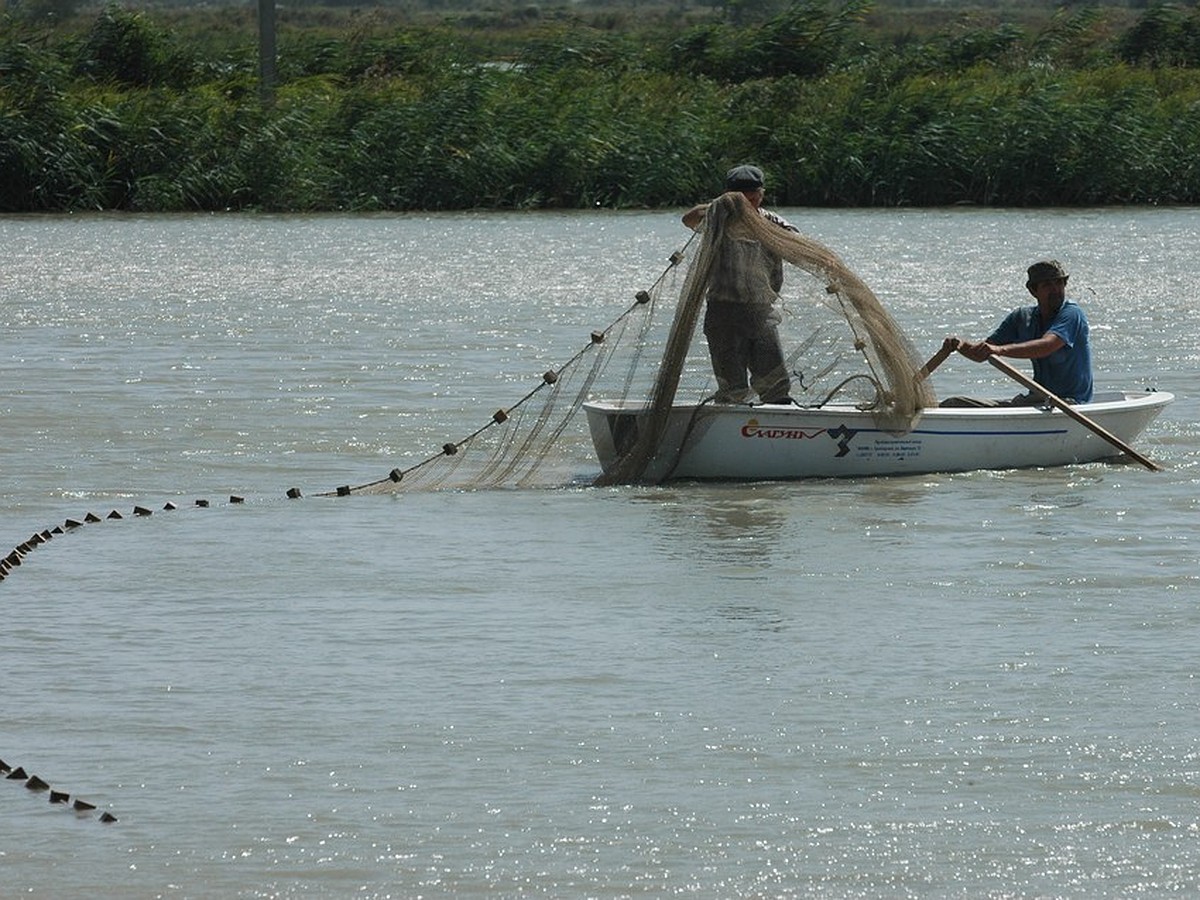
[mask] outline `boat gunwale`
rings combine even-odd
[[[710,404],[693,403],[673,405],[672,415],[690,414],[698,410],[717,414],[798,416],[802,415],[872,417],[874,411],[845,404],[830,404],[812,407],[777,404]],[[1071,407],[1088,416],[1139,410],[1150,407],[1165,407],[1176,399],[1172,392],[1148,389],[1143,391],[1106,391],[1099,394],[1103,399]],[[919,419],[998,419],[1039,418],[1049,415],[1068,416],[1061,410],[1047,406],[931,407],[921,410]],[[605,415],[620,414],[640,414],[649,410],[649,404],[643,401],[611,400],[596,399],[585,401],[582,407]]]

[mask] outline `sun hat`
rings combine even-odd
[[[1051,259],[1039,261],[1030,266],[1027,271],[1028,278],[1026,287],[1032,289],[1039,283],[1043,281],[1060,279],[1067,280],[1069,275],[1059,261]]]

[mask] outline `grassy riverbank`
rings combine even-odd
[[[260,102],[255,22],[251,10],[134,12],[114,6],[52,26],[8,17],[0,35],[0,211],[95,209],[160,210],[340,210],[680,206],[716,192],[719,174],[731,163],[751,159],[767,169],[777,205],[1054,205],[1200,202],[1200,13],[1157,6],[1138,12],[1115,6],[1001,13],[929,13],[848,1],[842,4],[798,3],[751,24],[721,24],[708,12],[542,11],[535,7],[428,17],[306,9],[280,11],[279,85],[270,104]]]

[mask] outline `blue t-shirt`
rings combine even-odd
[[[1042,323],[1037,305],[1018,308],[1006,317],[987,340],[995,344],[1019,343],[1037,339],[1049,331],[1061,338],[1065,344],[1049,356],[1032,360],[1035,381],[1060,398],[1080,403],[1090,402],[1093,392],[1093,384],[1088,322],[1082,308],[1070,300],[1066,300],[1048,325]]]

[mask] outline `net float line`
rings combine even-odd
[[[78,818],[90,817],[98,808],[95,804],[77,797],[72,797],[68,792],[56,789],[37,775],[29,775],[21,765],[15,767],[0,759],[0,773],[6,781],[21,782],[32,795],[48,794],[49,804],[59,805],[74,812]],[[118,821],[117,817],[107,810],[99,812],[98,821],[105,824],[110,824]]]
[[[631,304],[605,328],[591,332],[585,344],[564,363],[541,374],[538,383],[511,406],[495,411],[484,424],[461,439],[445,442],[440,449],[407,468],[393,468],[386,476],[357,485],[345,485],[313,494],[317,497],[342,497],[360,493],[379,493],[404,489],[434,489],[447,483],[467,454],[469,447],[490,431],[507,425],[510,433],[483,468],[455,487],[497,486],[511,479],[524,462],[525,468],[516,483],[526,487],[533,472],[565,428],[608,361],[605,351],[612,347],[639,311],[645,313],[636,334],[635,354],[625,378],[626,388],[631,384],[658,299],[671,272],[684,261],[686,247],[671,254],[666,267],[649,289],[638,290]],[[88,526],[131,518],[149,518],[156,511],[141,504],[127,511],[112,509],[106,514],[87,513],[32,533],[0,558],[0,584],[11,577],[35,551],[55,539]],[[550,422],[557,400],[589,354],[595,354],[596,360],[558,422]],[[283,496],[294,501],[305,496],[299,487],[289,487]],[[194,500],[193,509],[209,509],[215,502],[203,498]],[[231,507],[247,502],[244,496],[230,495],[227,502]],[[540,412],[529,416],[535,398],[543,399]],[[179,509],[177,502],[167,501],[160,510],[169,512]]]

